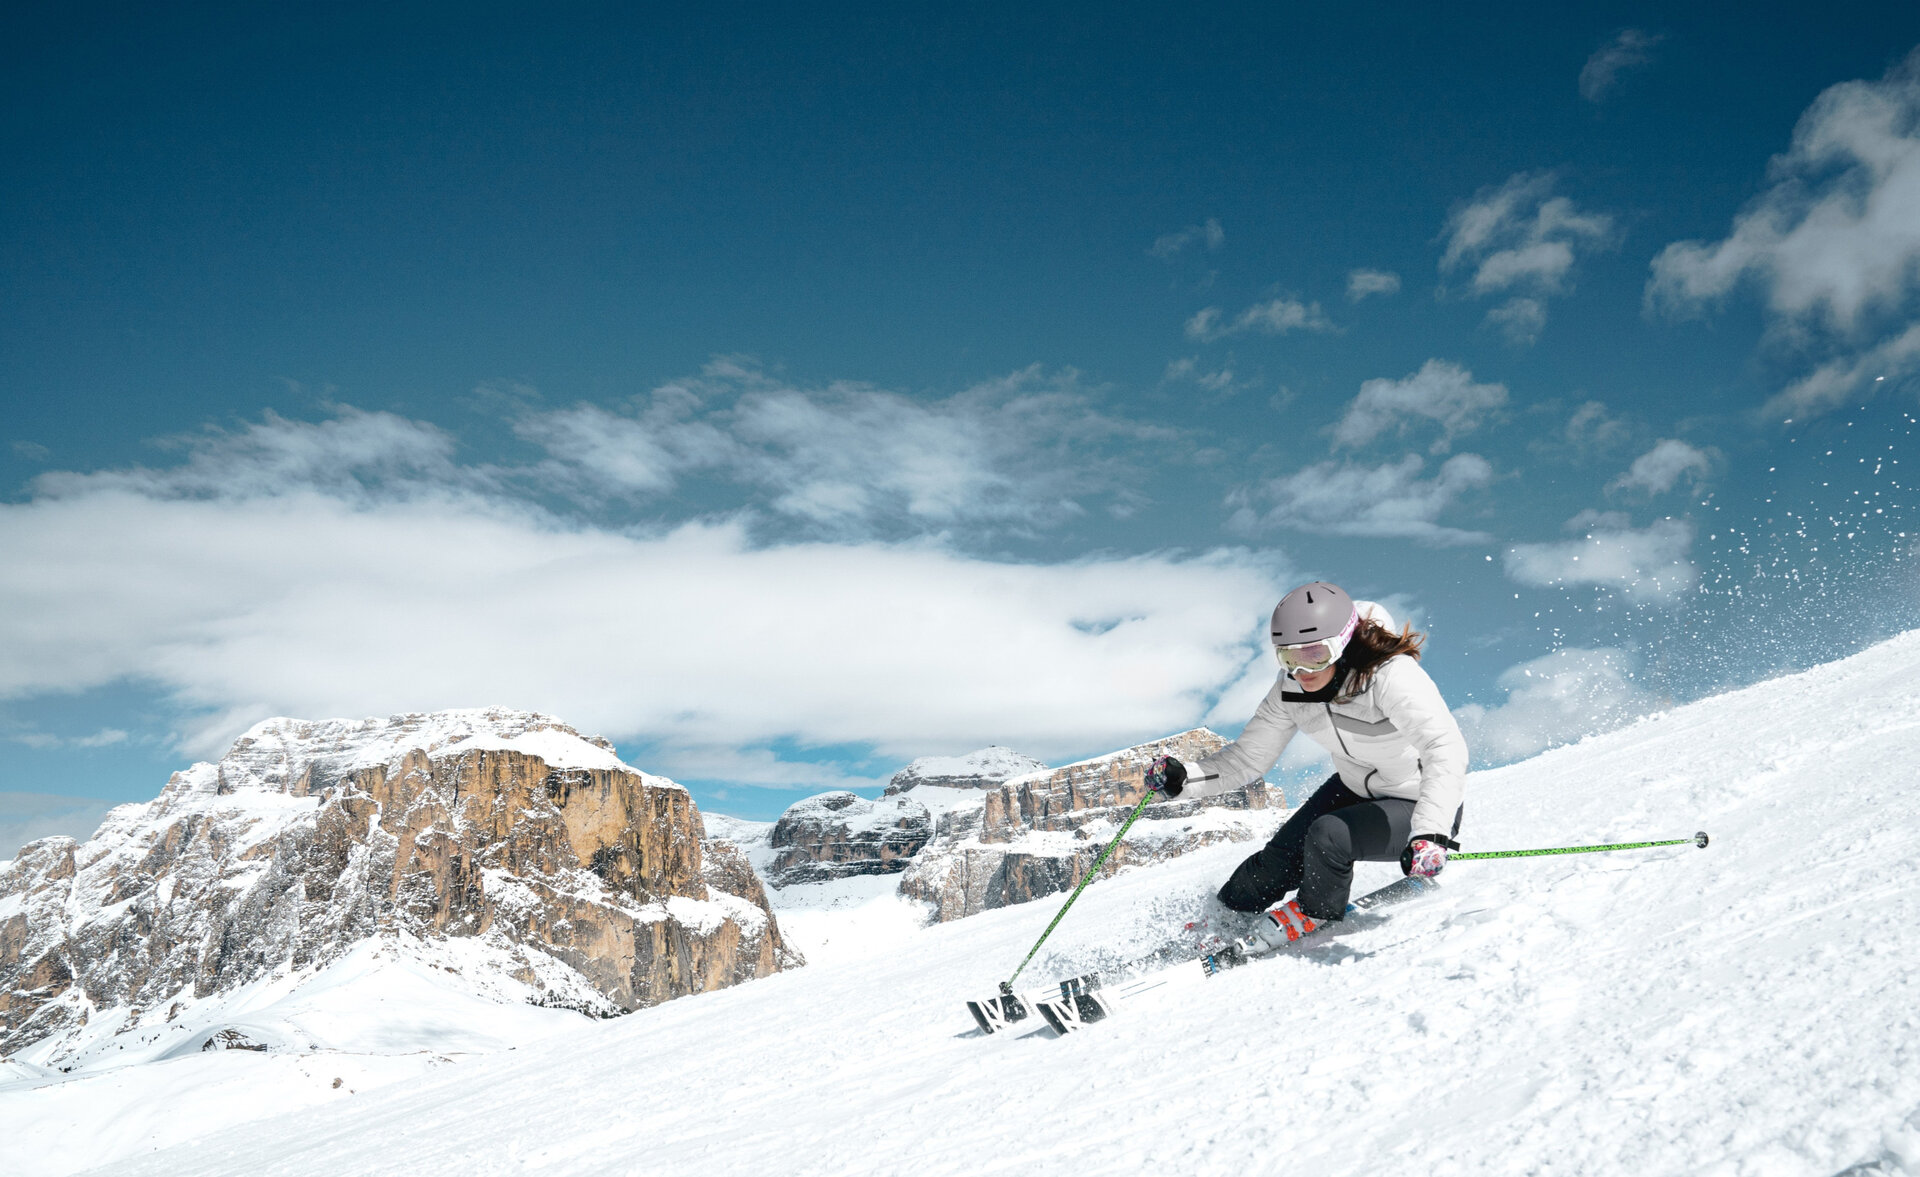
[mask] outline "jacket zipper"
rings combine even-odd
[[[1330,703],[1322,703],[1330,724],[1342,749],[1349,759],[1353,759],[1351,751],[1346,744],[1338,724],[1334,722],[1334,716],[1332,712]],[[1360,783],[1369,799],[1377,799],[1367,782],[1379,770],[1375,769],[1369,771]]]

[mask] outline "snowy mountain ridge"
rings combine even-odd
[[[409,753],[420,752],[434,759],[476,751],[514,751],[540,758],[550,768],[637,772],[619,759],[611,743],[597,736],[586,736],[551,716],[499,706],[348,720],[340,719],[312,721],[283,717],[261,720],[241,736],[217,765],[208,766],[237,775],[230,787],[303,792],[306,787],[293,777],[300,774],[339,777],[370,767],[397,768]],[[642,773],[650,787],[682,788],[666,778]]]
[[[929,756],[917,758],[891,778],[887,792],[892,793],[927,786],[950,788],[981,788],[1049,769],[1044,763],[1004,747],[993,745],[959,756]]]

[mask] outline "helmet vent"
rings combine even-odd
[[[1308,626],[1300,628],[1299,632],[1304,634],[1305,633],[1317,632],[1318,626]]]

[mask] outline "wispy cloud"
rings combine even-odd
[[[86,474],[51,470],[32,482],[35,495],[52,498],[107,491],[144,497],[220,500],[277,496],[292,493],[325,493],[350,502],[410,493],[432,493],[434,488],[480,485],[489,479],[484,468],[458,469],[454,463],[455,442],[450,435],[431,425],[383,412],[365,412],[349,406],[335,406],[331,419],[311,423],[290,421],[268,410],[260,421],[232,430],[210,427],[197,433],[160,439],[161,449],[186,455],[186,461],[167,467],[140,467]]]
[[[1824,91],[1798,120],[1789,149],[1770,163],[1771,185],[1734,218],[1729,236],[1717,242],[1683,241],[1670,244],[1654,259],[1645,297],[1647,308],[1679,316],[1697,315],[1749,281],[1762,292],[1778,336],[1826,359],[1771,400],[1764,411],[1811,415],[1833,408],[1883,375],[1892,378],[1920,370],[1920,340],[1915,337],[1914,297],[1920,294],[1920,48],[1878,81],[1849,81]]]
[[[1705,477],[1712,468],[1712,461],[1708,453],[1678,439],[1662,439],[1634,461],[1628,469],[1609,483],[1605,489],[1609,493],[1641,494],[1650,497],[1669,492],[1683,477],[1695,482]]]
[[[1614,87],[1622,73],[1648,64],[1652,58],[1652,50],[1665,40],[1663,35],[1648,34],[1640,29],[1624,29],[1590,56],[1579,74],[1579,92],[1584,100],[1594,103],[1600,103]]]
[[[1150,256],[1166,260],[1177,257],[1191,246],[1199,246],[1209,252],[1216,252],[1224,245],[1225,235],[1221,222],[1216,218],[1209,218],[1201,224],[1188,226],[1180,230],[1163,235],[1157,238],[1147,251]]]
[[[1072,370],[1049,373],[1035,366],[942,398],[915,397],[851,381],[800,387],[737,360],[711,364],[701,377],[664,385],[622,407],[589,405],[523,414],[515,429],[550,455],[542,481],[587,499],[611,494],[654,499],[694,477],[739,488],[738,505],[757,507],[822,535],[904,535],[939,526],[1030,531],[1081,515],[1090,504],[1127,506],[1136,500],[1125,475],[1134,448],[1169,439],[1169,431],[1105,413]]]
[[[1391,296],[1401,289],[1400,275],[1392,272],[1357,267],[1349,272],[1347,282],[1347,296],[1350,302],[1358,302],[1371,295]]]
[[[1337,328],[1324,314],[1317,302],[1305,303],[1293,298],[1277,297],[1250,306],[1229,319],[1218,306],[1204,308],[1189,319],[1185,327],[1187,338],[1202,342],[1210,342],[1231,336],[1252,332],[1269,335],[1277,335],[1297,330],[1321,333],[1335,332]]]
[[[1761,411],[1769,417],[1812,417],[1836,408],[1881,381],[1898,381],[1920,371],[1920,322],[1861,351],[1829,360],[1787,386],[1768,401]]]
[[[1328,461],[1234,492],[1227,504],[1234,509],[1229,525],[1247,534],[1281,527],[1327,534],[1411,539],[1436,546],[1489,542],[1489,535],[1439,524],[1439,517],[1469,492],[1488,486],[1495,479],[1491,464],[1477,454],[1462,453],[1447,460],[1431,478],[1421,478],[1427,464],[1418,454],[1407,454],[1396,462],[1372,465]]]
[[[1417,421],[1438,424],[1441,435],[1431,444],[1431,453],[1447,453],[1455,439],[1478,428],[1482,422],[1508,402],[1508,389],[1499,383],[1474,383],[1471,372],[1456,364],[1431,358],[1417,372],[1398,380],[1379,378],[1367,380],[1332,432],[1337,446],[1354,447],[1367,444],[1391,431],[1404,436],[1410,424]]]
[[[1607,405],[1600,401],[1587,401],[1578,406],[1570,416],[1562,434],[1563,440],[1581,456],[1620,447],[1632,437],[1634,430],[1627,420],[1610,412]]]
[[[1536,341],[1544,328],[1548,317],[1544,299],[1528,296],[1520,296],[1508,300],[1488,311],[1485,322],[1498,330],[1511,343],[1517,346],[1527,346]]]
[[[1452,212],[1442,232],[1447,243],[1439,267],[1444,274],[1470,269],[1469,288],[1475,297],[1505,296],[1503,303],[1490,312],[1486,321],[1518,344],[1532,343],[1546,324],[1546,299],[1571,291],[1572,274],[1580,252],[1607,248],[1613,240],[1613,221],[1609,215],[1581,211],[1568,197],[1552,195],[1557,179],[1552,173],[1518,173],[1496,188],[1484,189]]]
[[[1230,366],[1209,369],[1201,364],[1198,356],[1178,358],[1167,365],[1162,377],[1164,383],[1191,383],[1208,392],[1228,392],[1237,388],[1235,372]]]
[[[1507,576],[1518,584],[1536,587],[1596,586],[1612,589],[1627,599],[1648,602],[1670,602],[1694,588],[1699,574],[1688,556],[1695,531],[1690,523],[1676,519],[1661,519],[1644,528],[1634,529],[1620,513],[1584,512],[1569,522],[1569,529],[1583,532],[1578,538],[1562,541],[1514,545],[1505,552],[1504,565]]]
[[[39,731],[31,730],[8,733],[4,738],[9,741],[37,749],[53,749],[64,748],[91,749],[112,746],[126,742],[129,738],[129,733],[122,729],[103,728],[89,735],[76,737],[66,737]]]

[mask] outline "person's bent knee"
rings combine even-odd
[[[1350,852],[1351,833],[1345,822],[1332,815],[1327,815],[1316,820],[1308,827],[1306,843],[1324,857],[1330,853],[1343,855]]]

